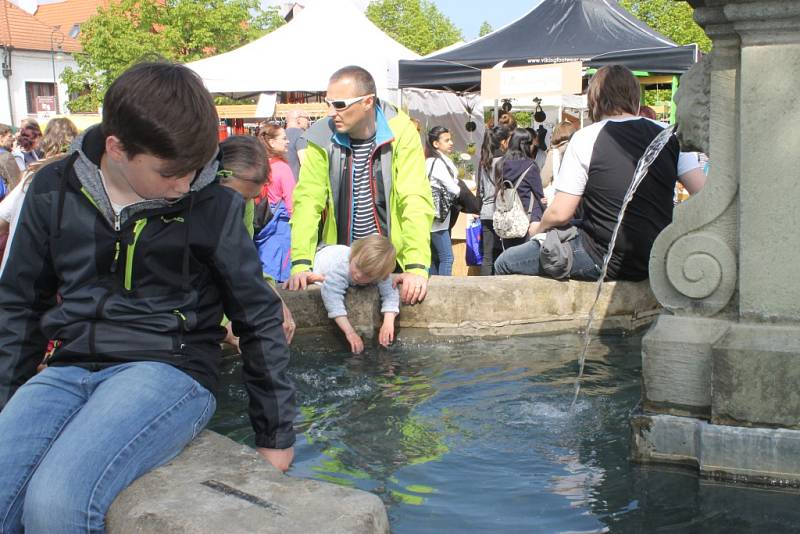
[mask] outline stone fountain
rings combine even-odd
[[[650,286],[665,309],[643,341],[643,395],[640,412],[632,419],[634,460],[646,463],[675,463],[696,466],[703,477],[800,487],[800,248],[796,236],[800,227],[800,139],[795,122],[800,115],[800,103],[793,92],[800,81],[800,1],[688,0],[695,9],[695,18],[713,41],[713,51],[683,77],[678,104],[678,124],[683,146],[709,153],[712,167],[704,191],[676,208],[673,224],[658,237],[650,258]]]

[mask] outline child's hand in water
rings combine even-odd
[[[379,334],[379,344],[385,348],[387,348],[394,340],[394,322],[396,313],[384,313],[384,319]]]
[[[351,350],[354,354],[358,354],[362,352],[364,348],[364,344],[362,338],[354,331],[350,331],[352,332],[346,334],[346,339],[350,344]]]

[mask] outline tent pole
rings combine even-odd
[[[494,110],[493,114],[494,118],[494,125],[496,126],[498,125],[499,117],[499,100],[495,99],[494,106]]]
[[[678,89],[679,85],[679,79],[677,75],[673,75],[672,82],[672,91],[670,105],[670,124],[675,124],[676,120],[676,110],[675,95]]]

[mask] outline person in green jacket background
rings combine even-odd
[[[394,285],[401,285],[401,300],[408,305],[421,302],[427,294],[428,268],[430,264],[430,232],[434,213],[430,185],[425,173],[424,155],[418,132],[408,116],[391,105],[378,99],[374,79],[364,68],[348,65],[331,76],[326,97],[329,108],[328,119],[316,122],[305,135],[308,145],[294,196],[294,213],[291,221],[292,237],[292,275],[284,286],[291,290],[305,289],[312,272],[314,255],[319,243],[351,245],[354,240],[374,234],[389,236],[398,253],[397,260],[401,273],[395,277]]]

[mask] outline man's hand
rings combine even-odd
[[[293,446],[288,448],[284,449],[256,448],[257,452],[272,465],[284,473],[289,469],[293,460],[294,454]]]
[[[539,229],[541,225],[540,221],[537,221],[530,223],[528,230],[528,235],[532,237],[538,233],[539,233]]]
[[[364,344],[362,339],[354,330],[346,334],[346,340],[350,343],[351,351],[355,354],[361,353],[364,349]]]
[[[283,328],[287,342],[287,344],[291,344],[296,329],[296,325],[292,314],[290,310],[286,304],[282,302],[283,316],[284,319],[283,324]]]
[[[392,319],[391,321],[385,320],[379,332],[379,344],[386,348],[394,341],[394,320]]]
[[[324,281],[324,275],[318,274],[311,271],[303,271],[291,276],[283,285],[283,288],[292,291],[305,290],[308,285],[311,284]]]
[[[398,284],[402,284],[402,288],[400,294],[401,299],[404,304],[415,304],[423,301],[427,294],[428,279],[423,276],[411,273],[401,273],[394,278],[393,283],[393,288],[397,288]]]

